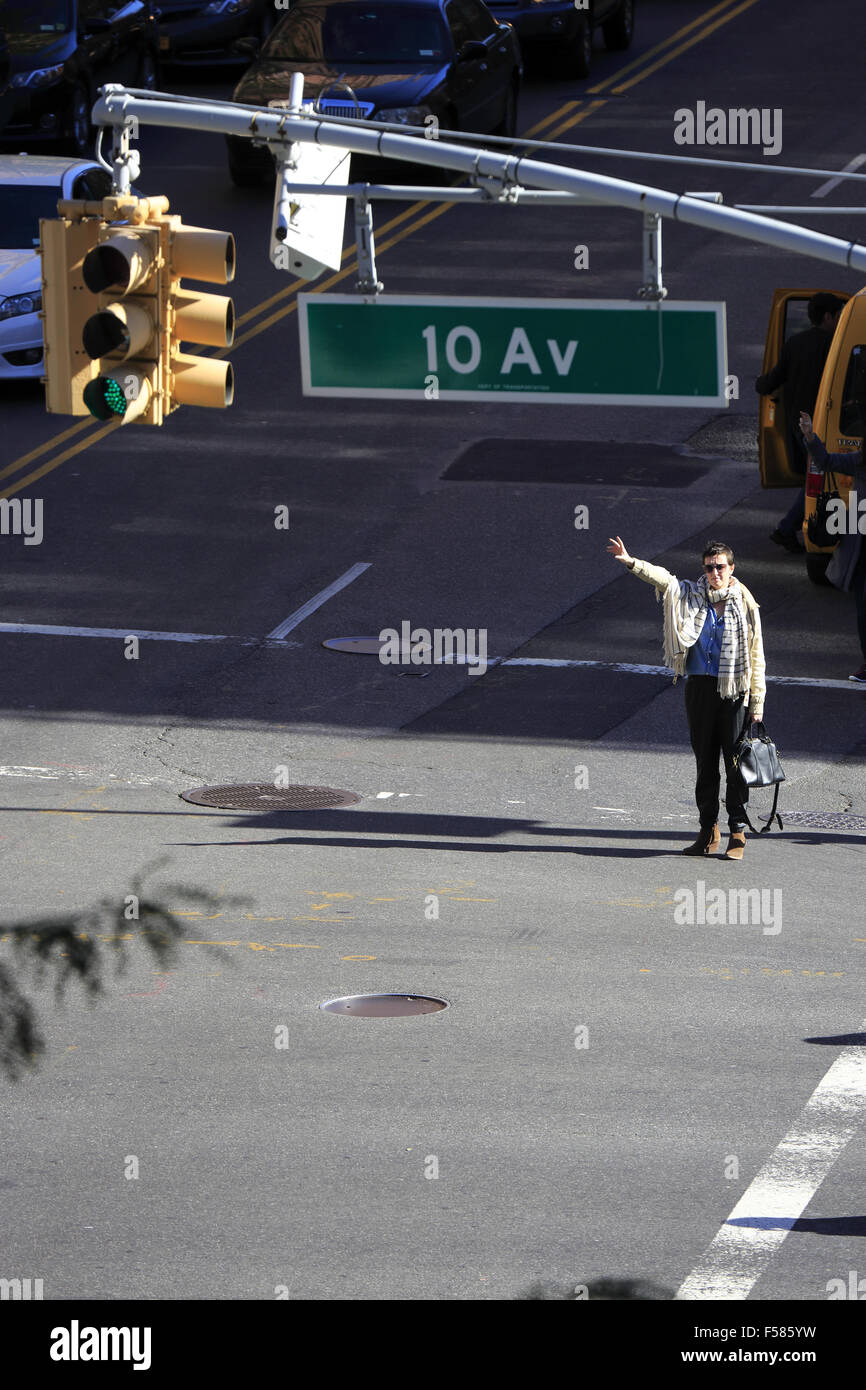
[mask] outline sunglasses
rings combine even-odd
[[[705,564],[704,567],[705,571],[722,571],[728,567],[727,563],[722,563],[720,564]]]

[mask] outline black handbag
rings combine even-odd
[[[832,471],[825,475],[825,485],[816,499],[815,511],[809,518],[807,524],[807,533],[810,543],[817,547],[824,548],[835,545],[841,537],[838,529],[831,533],[828,528],[828,509],[831,501],[841,501],[835,475]],[[831,481],[831,487],[827,488],[826,484],[828,477]],[[838,512],[834,507],[834,515]]]
[[[770,738],[762,721],[755,721],[745,726],[735,745],[732,756],[734,765],[746,788],[775,786],[775,791],[771,813],[766,823],[757,832],[746,814],[747,823],[753,833],[768,833],[775,818],[781,831],[784,827],[777,808],[780,783],[786,780],[776,746]],[[753,727],[757,731],[753,737],[750,731]]]

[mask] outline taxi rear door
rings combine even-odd
[[[758,424],[758,447],[761,482],[764,488],[800,486],[803,482],[802,475],[793,471],[790,466],[786,444],[785,389],[783,385],[770,396],[760,396],[759,401]],[[826,292],[837,294],[839,298],[848,299],[848,294],[835,291],[820,291],[816,289],[775,289],[769,318],[762,369],[762,374],[769,372],[779,360],[784,343],[793,335],[810,327],[807,310],[808,301],[815,293]]]
[[[866,399],[866,290],[862,290],[848,300],[840,315],[824,369],[813,415],[813,429],[830,453],[858,453],[866,427],[863,417],[863,404]],[[814,583],[826,583],[825,570],[836,543],[820,548],[809,539],[808,523],[816,508],[816,501],[825,483],[824,470],[810,457],[805,486],[805,513],[804,532],[807,572]],[[848,505],[852,478],[840,471],[835,473],[835,484],[844,502]]]
[[[841,313],[824,370],[814,412],[813,427],[830,453],[859,450],[866,426],[862,417],[861,406],[866,396],[866,288],[851,297]]]

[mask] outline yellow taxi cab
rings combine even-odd
[[[786,339],[809,326],[807,306],[812,295],[820,292],[831,293],[846,301],[835,330],[821,380],[813,415],[813,428],[829,452],[858,452],[865,430],[858,403],[866,387],[866,289],[851,297],[847,292],[797,288],[775,290],[771,308],[762,371],[766,374],[778,361]],[[760,397],[758,440],[760,475],[764,488],[802,486],[804,478],[790,467],[785,438],[785,413],[784,386],[769,396]],[[810,541],[807,527],[824,484],[824,470],[809,457],[805,481],[805,515],[803,529],[808,577],[817,584],[826,584],[826,570],[836,544],[820,548]],[[835,473],[836,488],[847,506],[852,483],[851,476]]]

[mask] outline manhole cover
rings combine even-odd
[[[388,993],[350,996],[332,999],[318,1006],[324,1011],[340,1014],[350,1014],[363,1017],[393,1017],[433,1013],[449,1007],[446,1000],[430,996]]]
[[[811,828],[824,829],[846,830],[854,832],[861,832],[866,831],[866,817],[844,812],[803,811],[795,812],[783,813],[782,817],[784,824],[800,825]]]
[[[330,650],[366,654],[379,654],[386,641],[376,637],[367,637],[336,638],[323,640],[322,645]],[[413,651],[417,654],[431,650],[431,643],[419,641],[414,643],[402,643],[399,648],[400,658],[410,659]]]
[[[181,798],[190,803],[223,809],[260,811],[277,810],[312,810],[351,805],[360,801],[362,797],[349,791],[327,787],[293,785],[278,788],[272,783],[258,784],[238,784],[197,788],[180,794]]]

